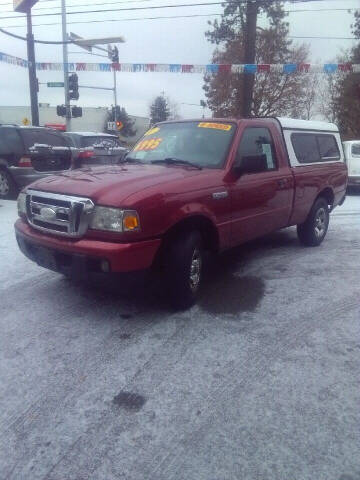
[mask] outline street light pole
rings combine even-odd
[[[65,0],[61,0],[62,20],[62,37],[63,43],[63,60],[64,82],[65,97],[66,115],[66,130],[71,132],[71,114],[69,94],[69,79],[68,56],[68,43],[67,45],[68,38],[67,34],[66,11],[66,5]]]
[[[32,25],[31,8],[29,8],[26,13],[27,15],[27,44],[28,62],[29,80],[30,96],[31,106],[32,126],[39,126],[39,119],[38,96],[38,85],[36,75],[35,49],[34,44],[34,38],[32,30]]]
[[[114,114],[114,121],[117,122],[117,81],[116,70],[117,69],[113,68],[114,81],[114,85],[113,89],[114,93]]]

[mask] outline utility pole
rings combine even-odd
[[[66,130],[71,132],[71,113],[69,93],[69,79],[68,56],[68,45],[67,43],[68,39],[67,33],[66,10],[66,5],[65,0],[61,0],[62,20],[62,29],[63,51],[63,60],[64,82],[65,97],[66,115]]]
[[[116,70],[113,66],[114,88],[113,86],[114,98],[114,120],[116,123],[118,119],[117,118],[117,81]]]
[[[28,65],[29,78],[30,96],[31,106],[32,126],[39,126],[39,119],[38,96],[38,84],[36,74],[35,50],[34,43],[34,38],[32,30],[32,25],[31,8],[29,8],[26,13],[27,17],[27,43]]]
[[[244,46],[244,64],[254,64],[256,56],[256,36],[257,18],[259,9],[258,2],[253,0],[248,0],[246,6],[246,20]],[[255,80],[255,74],[245,73],[244,72],[243,94],[242,117],[249,117],[251,114],[253,99],[253,95]]]

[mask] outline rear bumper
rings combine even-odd
[[[92,272],[107,272],[120,273],[141,271],[150,268],[161,243],[160,239],[125,244],[101,241],[90,239],[71,240],[43,234],[33,229],[20,218],[15,225],[16,238],[20,249],[31,260],[48,269],[75,276],[82,276]]]
[[[50,172],[38,172],[32,168],[14,167],[10,167],[9,170],[16,184],[20,187],[24,187],[38,180],[46,177],[55,175],[60,174],[65,172],[69,172],[69,170],[58,171]]]

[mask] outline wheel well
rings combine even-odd
[[[203,242],[205,249],[216,252],[219,247],[219,241],[218,232],[214,224],[207,217],[200,215],[196,216],[193,216],[180,221],[169,229],[166,233],[164,237],[164,243],[171,241],[179,232],[190,231],[196,230],[200,232]]]
[[[219,239],[218,232],[214,224],[208,218],[201,215],[197,215],[182,220],[174,225],[165,233],[160,250],[159,250],[155,264],[161,261],[164,252],[173,239],[180,233],[188,231],[200,231],[205,249],[213,252],[217,252],[219,248]]]
[[[319,198],[321,197],[325,199],[330,207],[330,211],[332,209],[334,202],[334,194],[331,188],[327,187],[321,192],[320,193],[317,198]]]

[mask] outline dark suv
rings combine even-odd
[[[14,198],[17,194],[18,190],[23,187],[42,177],[70,169],[72,165],[71,154],[69,149],[69,155],[64,155],[60,156],[55,159],[50,157],[41,157],[32,160],[31,155],[31,148],[34,144],[49,145],[55,147],[69,147],[70,143],[61,133],[55,130],[39,127],[24,127],[16,125],[10,125],[0,124],[0,198]]]
[[[105,133],[87,132],[67,132],[63,134],[68,140],[72,146],[78,149],[77,157],[74,153],[74,168],[79,168],[85,166],[108,165],[116,164],[123,160],[124,156],[128,153],[128,149],[123,146],[117,136]]]

